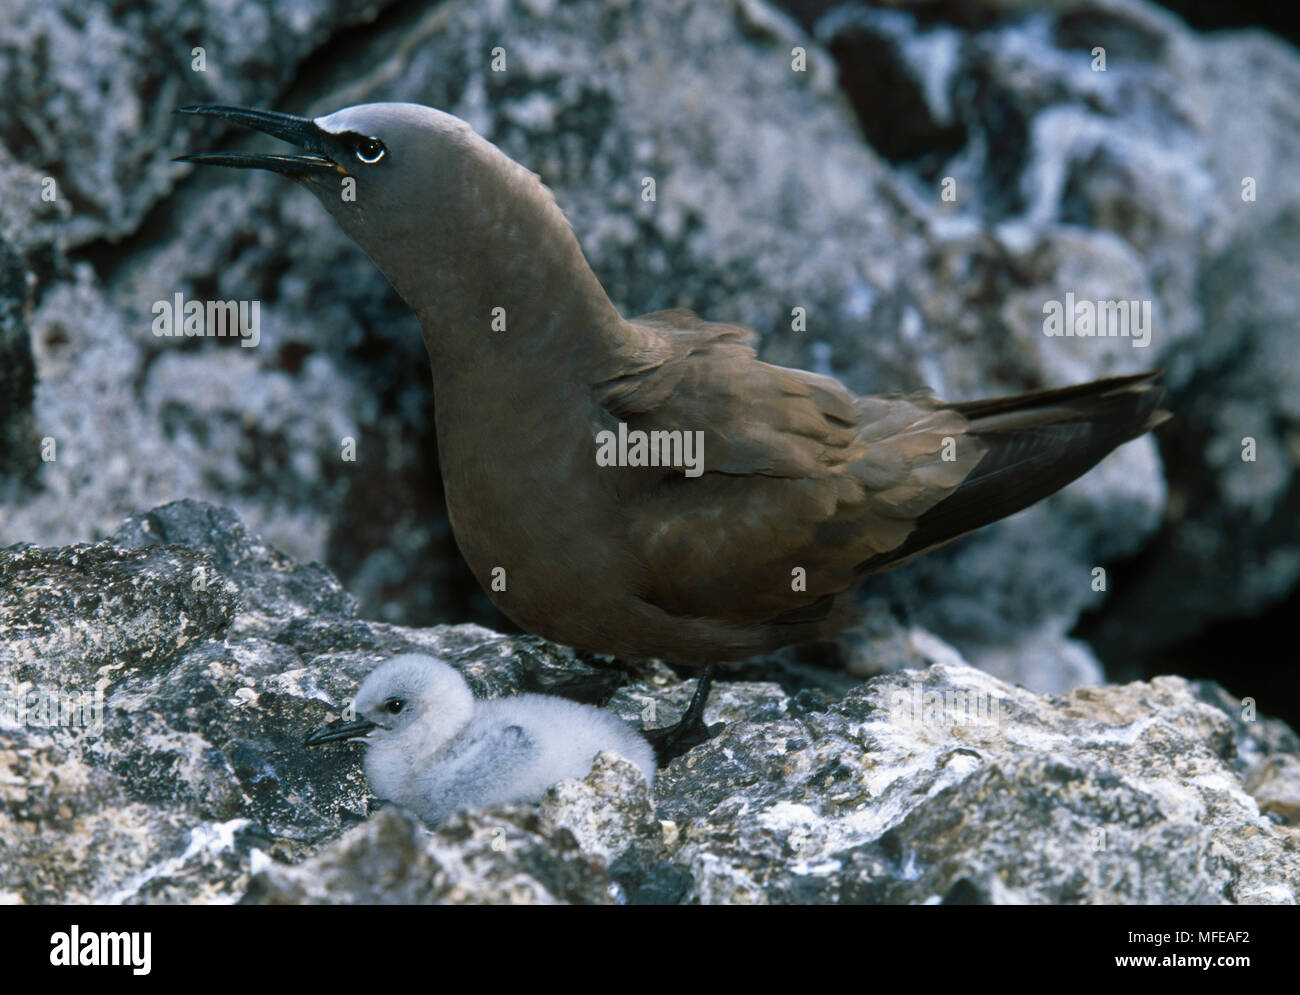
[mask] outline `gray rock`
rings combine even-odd
[[[66,683],[79,680],[91,687],[99,678],[164,667],[185,647],[208,638],[219,637],[235,616],[236,588],[211,570],[208,560],[188,549],[164,549],[154,556],[101,543],[91,546],[81,544],[55,550],[16,545],[0,552],[0,630],[6,639],[0,650],[0,673],[11,682],[31,680],[36,675]]]
[[[71,214],[66,200],[42,198],[45,178],[40,172],[12,160],[7,150],[0,144],[0,278],[0,504],[18,499],[19,488],[30,481],[40,461],[40,441],[36,435],[33,409],[36,387],[36,370],[29,322],[34,287],[40,282],[56,279],[60,263],[61,225]]]
[[[537,806],[501,806],[460,814],[432,830],[369,795],[356,746],[308,750],[303,737],[329,719],[374,665],[399,651],[437,654],[462,670],[479,696],[494,697],[603,671],[534,636],[507,637],[473,625],[413,629],[357,619],[352,602],[322,566],[296,563],[267,546],[227,510],[183,501],[126,520],[111,541],[91,547],[0,549],[0,862],[5,900],[23,902],[777,903],[810,902],[1252,903],[1296,902],[1299,738],[1211,684],[1172,678],[1046,697],[969,667],[935,636],[875,617],[875,637],[914,665],[860,683],[781,656],[746,663],[724,674],[705,711],[715,736],[661,770],[651,794],[631,763],[602,753],[587,778],[555,784]],[[658,663],[630,669],[608,707],[637,727],[658,727],[676,720],[695,685]],[[103,694],[97,712],[43,713],[39,702],[93,688]],[[207,587],[191,584],[201,566]]]
[[[505,807],[490,813],[455,816],[435,833],[429,835],[417,818],[401,809],[385,809],[304,864],[294,867],[270,866],[253,876],[243,901],[248,904],[356,903],[449,904],[609,904],[611,883],[601,864],[583,852],[568,832],[554,828],[534,812]]]
[[[32,164],[40,164],[57,176],[66,196],[79,206],[69,225],[72,244],[105,237],[116,239],[135,231],[146,213],[169,189],[177,171],[159,151],[180,154],[183,134],[170,115],[175,105],[198,102],[249,103],[286,88],[301,63],[338,28],[371,20],[388,4],[378,0],[262,4],[253,0],[217,5],[199,5],[172,0],[133,7],[60,0],[49,3],[9,3],[0,14],[0,88],[9,96],[0,112],[0,142]],[[204,48],[202,68],[196,59],[195,47]]]

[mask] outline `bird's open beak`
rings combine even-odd
[[[351,720],[339,719],[332,722],[308,736],[304,742],[304,746],[314,746],[332,742],[363,739],[369,731],[376,728],[376,724],[366,719],[357,718]]]
[[[234,152],[199,152],[176,157],[173,161],[243,168],[257,168],[270,170],[298,179],[307,179],[331,174],[346,175],[346,171],[332,159],[332,136],[322,130],[310,119],[282,113],[249,108],[217,105],[193,105],[175,109],[175,113],[190,114],[215,117],[245,125],[291,143],[306,151],[301,154],[290,155]]]

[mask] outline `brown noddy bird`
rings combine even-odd
[[[857,396],[832,378],[759,361],[753,331],[674,309],[625,320],[614,307],[589,266],[568,221],[541,180],[453,116],[415,103],[379,103],[350,107],[316,119],[237,107],[193,106],[179,111],[235,121],[298,145],[300,154],[209,152],[179,157],[181,161],[277,171],[305,184],[383,272],[419,319],[433,371],[437,436],[450,523],[466,562],[497,606],[525,630],[590,651],[695,664],[738,659],[781,646],[830,638],[855,617],[852,589],[861,581],[1033,504],[1080,476],[1116,447],[1167,419],[1152,372],[996,399],[953,404],[924,394]]]

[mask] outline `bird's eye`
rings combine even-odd
[[[405,703],[402,699],[398,699],[394,698],[387,701],[385,706],[387,711],[391,714],[395,715],[400,713],[403,710]]]
[[[374,164],[384,157],[386,149],[382,142],[372,137],[368,137],[361,140],[355,147],[355,154],[360,161],[367,164]]]

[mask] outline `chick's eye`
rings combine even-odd
[[[386,710],[391,714],[399,714],[404,708],[404,701],[400,699],[391,699],[386,702]]]
[[[364,138],[357,143],[355,150],[356,157],[363,163],[372,164],[378,162],[386,153],[386,149],[382,142],[374,138]]]

